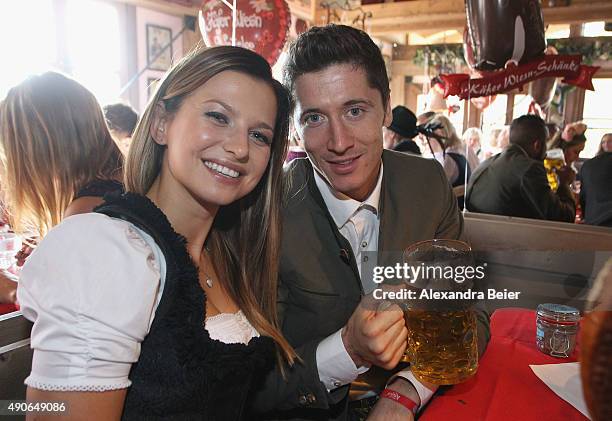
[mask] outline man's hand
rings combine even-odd
[[[404,406],[392,400],[384,398],[381,398],[376,404],[370,413],[367,419],[369,421],[391,421],[395,420],[402,421],[411,421],[415,418],[410,410]],[[412,384],[403,378],[397,378],[387,387],[409,398],[419,405],[420,404],[420,400],[416,390]]]
[[[397,305],[384,301],[378,302],[370,296],[364,297],[342,331],[342,340],[349,355],[357,367],[369,364],[376,365],[388,370],[393,369],[399,362],[406,348],[407,330],[401,308]]]
[[[558,175],[559,179],[559,184],[562,185],[568,185],[570,184],[575,180],[576,176],[576,172],[571,167],[566,165],[566,166],[556,170],[556,174]]]

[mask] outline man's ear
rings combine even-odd
[[[150,128],[150,134],[156,143],[160,145],[166,145],[167,143],[168,115],[162,102],[158,102],[155,106],[153,112],[153,117],[152,122]]]
[[[390,126],[393,120],[393,118],[391,106],[390,95],[387,99],[387,101],[385,109],[385,115],[383,123],[383,126],[386,127]]]
[[[541,156],[542,154],[542,148],[545,148],[545,141],[541,141],[537,139],[535,139],[532,143],[532,149],[536,157],[537,156]]]

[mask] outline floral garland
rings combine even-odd
[[[590,65],[595,61],[604,61],[612,59],[612,40],[597,38],[577,38],[575,39],[567,38],[555,39],[548,40],[548,45],[556,48],[559,54],[566,55],[581,55],[583,59],[584,64]],[[466,65],[462,44],[439,44],[437,45],[429,45],[417,48],[412,61],[417,65],[423,65],[427,62],[430,66],[443,68],[457,64],[460,66]]]
[[[583,38],[573,39],[566,38],[560,39],[548,40],[548,45],[555,47],[560,54],[565,55],[565,54],[570,55],[574,54],[581,55],[585,64],[590,65],[595,61],[603,60],[602,61],[610,60],[612,57],[612,40],[604,40],[596,38],[587,41]]]

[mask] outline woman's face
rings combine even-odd
[[[255,188],[266,170],[270,157],[277,110],[277,101],[273,88],[266,83],[243,73],[232,71],[225,71],[216,75],[184,99],[180,107],[174,114],[158,117],[152,128],[158,143],[166,145],[160,177],[160,192],[174,198],[183,198],[184,191],[200,204],[218,206],[227,205],[245,196]]]
[[[567,165],[568,165],[578,160],[579,156],[583,149],[584,149],[585,145],[584,143],[576,145],[575,145],[565,149],[564,154],[565,160]]]
[[[480,137],[477,135],[473,134],[468,137],[467,145],[471,148],[476,149],[480,147]]]
[[[603,137],[601,143],[602,141],[602,149],[606,152],[612,152],[612,135],[608,134]]]

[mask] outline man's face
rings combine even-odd
[[[389,102],[385,109],[379,91],[369,85],[365,71],[350,64],[336,64],[319,71],[305,74],[297,78],[294,85],[295,105],[293,117],[296,130],[312,163],[319,169],[334,189],[358,201],[366,199],[375,187],[379,171],[383,146],[382,127],[390,125],[392,117]]]

